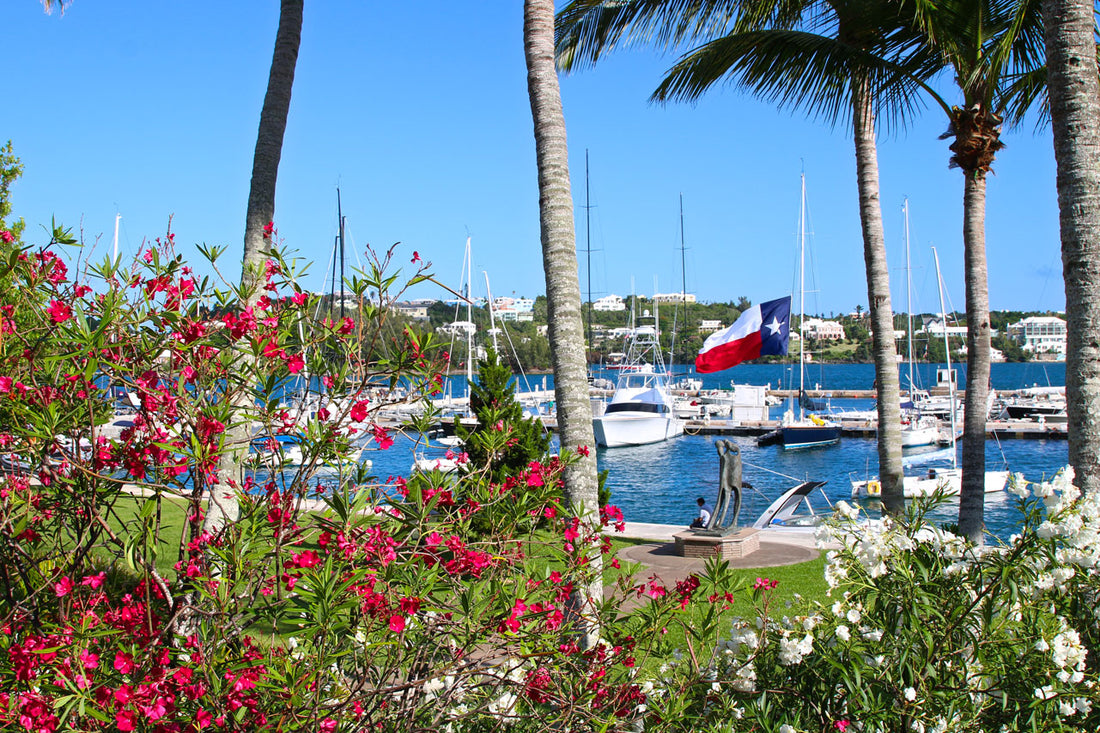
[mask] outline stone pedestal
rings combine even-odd
[[[684,558],[705,558],[717,555],[726,559],[741,558],[751,554],[759,549],[759,529],[743,528],[724,536],[707,536],[688,530],[679,532],[674,535],[677,553]]]

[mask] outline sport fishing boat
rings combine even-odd
[[[668,387],[668,377],[658,341],[657,318],[645,311],[630,341],[626,360],[619,372],[615,391],[601,414],[592,420],[597,445],[605,447],[620,447],[656,443],[681,435],[684,430],[684,421],[676,417],[673,398]]]

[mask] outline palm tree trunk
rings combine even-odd
[[[1076,484],[1086,492],[1100,490],[1100,303],[1095,286],[1100,280],[1100,96],[1094,35],[1094,9],[1092,0],[1043,0],[1048,76],[1048,90],[1055,148],[1068,334],[1066,365],[1067,410],[1069,422],[1069,462],[1075,468]]]
[[[560,441],[563,448],[595,447],[589,401],[584,338],[565,124],[554,57],[554,0],[525,0],[524,35],[529,94],[533,120],[539,184],[541,234],[548,312],[548,336],[550,340]],[[569,467],[564,474],[565,498],[580,515],[598,516],[597,478],[594,450]],[[573,610],[581,615],[586,641],[594,641],[594,628],[589,625],[591,604],[602,598],[602,585],[600,581],[600,557],[598,548],[593,555],[595,579],[590,587],[584,589]]]
[[[264,227],[274,219],[276,182],[301,37],[304,0],[281,0],[280,17],[271,67],[257,137],[246,217],[241,283],[244,306],[253,306],[263,293],[265,251],[272,244],[265,239]],[[239,395],[233,419],[222,439],[223,450],[219,460],[217,481],[211,489],[203,527],[206,532],[216,533],[228,523],[236,520],[239,513],[235,488],[231,482],[240,474],[240,454],[248,440],[249,423],[241,414],[252,402],[253,397],[250,391]],[[250,373],[250,355],[241,353],[239,357],[244,373]]]
[[[962,453],[962,476],[959,515],[959,533],[978,543],[982,542],[984,527],[985,467],[987,404],[989,391],[991,334],[989,317],[987,265],[984,227],[986,191],[986,175],[984,171],[969,171],[965,170],[963,233],[965,252],[967,327],[967,375],[964,406],[965,412]]]
[[[904,502],[899,393],[900,389],[894,341],[894,325],[880,201],[874,114],[865,83],[857,83],[853,84],[853,117],[857,176],[872,335],[872,346],[877,388],[879,478],[885,512],[899,514],[904,510]]]

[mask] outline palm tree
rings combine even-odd
[[[281,0],[279,22],[267,89],[260,117],[246,216],[241,282],[242,301],[245,306],[253,306],[263,293],[265,251],[270,247],[263,228],[274,219],[276,182],[301,37],[304,0]],[[239,474],[240,452],[248,441],[248,422],[235,419],[223,439],[223,452],[219,461],[218,481],[211,491],[209,505],[204,521],[204,530],[214,533],[238,517],[238,509],[235,490],[227,479]]]
[[[529,95],[533,119],[540,201],[541,238],[546,286],[547,312],[561,445],[570,448],[585,447],[578,460],[566,470],[564,477],[566,499],[581,516],[598,514],[598,486],[594,451],[590,453],[586,448],[595,446],[588,394],[587,368],[575,239],[573,211],[569,176],[566,131],[554,58],[554,0],[524,0],[524,39]],[[590,623],[592,606],[602,599],[599,549],[592,553],[594,579],[590,587],[580,588],[572,604],[585,644],[594,643],[596,630]]]
[[[916,24],[944,67],[952,71],[963,96],[963,105],[950,105],[930,88],[928,92],[949,117],[950,125],[943,138],[952,138],[950,166],[960,168],[964,175],[964,218],[963,229],[967,314],[967,377],[962,456],[963,469],[959,515],[959,532],[977,543],[983,539],[984,517],[986,425],[991,367],[990,353],[991,341],[985,232],[986,179],[997,152],[1005,146],[999,139],[1006,114],[1022,117],[1022,110],[1012,105],[1029,104],[1033,96],[1024,101],[1013,93],[1012,83],[1042,65],[1042,24],[1035,0],[918,0],[914,4]]]
[[[1100,302],[1096,294],[1096,284],[1100,279],[1100,151],[1100,97],[1094,29],[1094,3],[1090,0],[1043,0],[1050,114],[1054,133],[1068,328],[1066,381],[1069,422],[1069,459],[1076,472],[1076,484],[1085,492],[1100,490],[1100,368],[1100,353],[1095,346],[1100,327]]]
[[[893,317],[879,195],[875,118],[881,113],[899,120],[910,112],[919,81],[929,73],[925,59],[896,4],[887,2],[826,2],[822,0],[775,0],[771,3],[739,0],[574,0],[561,11],[557,53],[565,69],[592,62],[621,42],[652,42],[668,47],[710,38],[675,64],[652,96],[658,101],[695,99],[723,79],[781,106],[800,107],[833,123],[850,113],[854,133],[859,199],[878,394],[879,468],[886,511],[897,513],[903,508],[899,384],[893,333]]]

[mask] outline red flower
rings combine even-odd
[[[55,593],[57,597],[63,597],[68,595],[73,589],[74,585],[71,579],[67,577],[62,577],[54,586]]]
[[[588,446],[582,446],[577,447],[577,453],[583,456],[587,457],[591,454]]]
[[[366,418],[368,414],[369,400],[362,400],[352,405],[349,415],[353,422],[363,422]]]
[[[269,221],[263,228],[263,235],[264,239],[269,239],[273,236],[274,232],[274,226],[273,222]]]
[[[51,301],[47,309],[53,323],[58,324],[64,322],[72,317],[72,309],[66,304],[55,299]]]
[[[416,263],[420,261],[420,257],[417,251],[413,251],[413,256],[411,260],[412,263]],[[11,241],[9,240],[4,240],[7,241]]]
[[[389,629],[395,633],[400,633],[404,630],[406,623],[405,617],[400,614],[393,614],[389,620]]]
[[[393,438],[389,436],[388,431],[383,427],[377,425],[373,425],[372,430],[374,437],[377,442],[380,449],[385,450],[390,448],[394,442]]]
[[[842,733],[850,726],[850,721],[845,719],[843,720],[839,720],[834,723],[835,727]]]
[[[292,563],[298,567],[309,568],[317,565],[322,561],[316,551],[308,550],[298,554],[292,555]]]
[[[302,371],[305,365],[304,360],[301,354],[294,354],[287,359],[287,367],[291,374],[296,374]]]
[[[291,299],[295,305],[302,306],[300,305],[305,305],[308,300],[308,294],[304,292],[298,292],[293,295]]]

